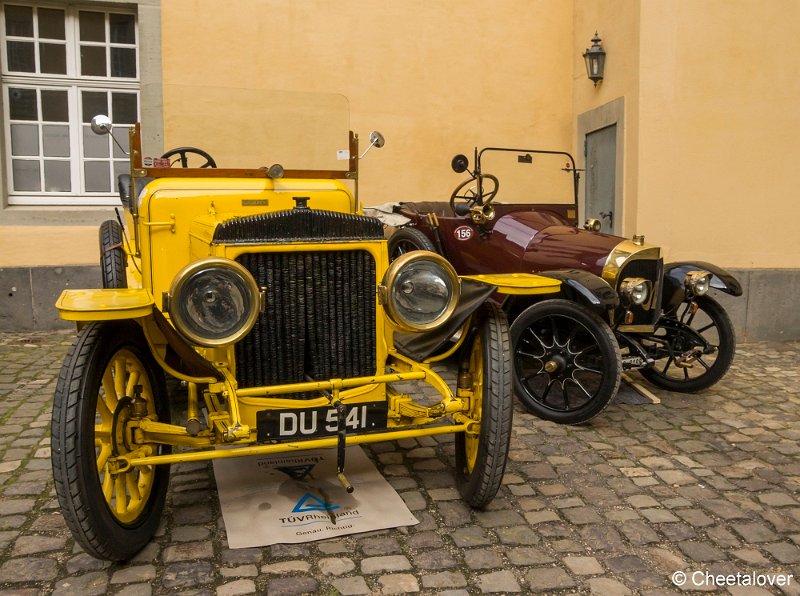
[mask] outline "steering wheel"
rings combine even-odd
[[[205,151],[196,147],[186,146],[184,147],[179,147],[168,151],[161,156],[163,158],[171,158],[178,154],[180,162],[182,168],[186,168],[190,167],[188,163],[188,154],[196,154],[206,161],[198,167],[203,168],[216,168],[217,166],[215,160]]]
[[[477,204],[486,205],[490,203],[496,195],[499,189],[499,182],[496,176],[489,174],[482,174],[479,176],[473,176],[460,184],[452,193],[450,199],[450,206],[454,213],[458,215],[466,215],[473,206]],[[480,178],[482,193],[481,195],[471,189],[465,191],[464,189],[479,178]],[[456,199],[466,200],[466,210],[462,207],[456,210]],[[484,185],[487,180],[492,183],[491,189],[487,192]]]

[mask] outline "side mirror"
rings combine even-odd
[[[385,138],[380,132],[376,131],[372,131],[369,136],[370,144],[359,157],[361,160],[367,154],[372,147],[382,148],[385,144]]]
[[[369,136],[370,142],[371,145],[377,148],[382,148],[385,144],[385,138],[380,132],[376,131],[372,131]]]
[[[99,135],[103,135],[110,134],[113,126],[111,121],[109,117],[103,114],[99,114],[94,116],[91,121],[91,129],[95,134]]]
[[[462,154],[458,154],[452,159],[451,164],[452,169],[457,173],[462,173],[467,170],[469,165],[469,161],[467,157]]]

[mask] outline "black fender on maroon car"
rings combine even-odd
[[[620,302],[618,294],[610,284],[600,277],[589,272],[576,269],[562,269],[558,270],[536,272],[539,276],[555,279],[561,282],[561,296],[572,301],[582,304],[600,316],[607,322],[608,318],[607,313],[616,309]],[[526,307],[530,304],[530,296],[517,296],[505,306],[510,322]]]
[[[684,280],[687,273],[691,271],[703,270],[712,274],[710,286],[712,288],[737,297],[742,295],[742,288],[740,283],[731,273],[720,267],[704,261],[684,261],[665,264],[664,269],[664,285],[662,297],[662,307],[666,310],[679,304],[686,299],[686,292],[684,288]]]

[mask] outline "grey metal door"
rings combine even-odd
[[[616,131],[617,125],[613,124],[587,134],[585,138],[586,167],[585,202],[585,217],[599,219],[602,224],[601,231],[608,233],[617,233],[620,227],[621,219],[620,214],[615,213]]]

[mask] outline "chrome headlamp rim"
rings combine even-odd
[[[191,263],[180,270],[173,280],[169,292],[169,306],[168,311],[173,325],[181,334],[194,344],[206,347],[218,347],[236,343],[249,333],[255,324],[260,312],[260,295],[261,291],[251,273],[243,266],[235,261],[220,257],[208,257]],[[251,298],[249,308],[240,319],[241,323],[234,332],[220,338],[209,338],[193,331],[188,323],[184,320],[182,310],[176,306],[180,304],[182,293],[188,281],[198,274],[211,269],[223,269],[233,272],[243,280]]]
[[[403,254],[392,262],[386,272],[381,288],[382,301],[390,323],[400,331],[411,332],[419,332],[432,330],[442,325],[451,317],[457,306],[460,296],[461,282],[452,265],[440,255],[429,251],[417,250]],[[419,261],[425,261],[432,262],[442,268],[446,278],[453,290],[447,305],[435,319],[425,324],[416,323],[408,320],[400,313],[392,298],[393,294],[392,290],[400,273],[408,266]]]
[[[619,287],[619,291],[629,304],[638,305],[646,304],[652,292],[652,282],[644,278],[636,277],[622,279]]]
[[[693,270],[686,273],[684,280],[684,285],[686,292],[694,296],[703,296],[708,292],[711,286],[711,279],[712,275],[710,272],[703,270]]]

